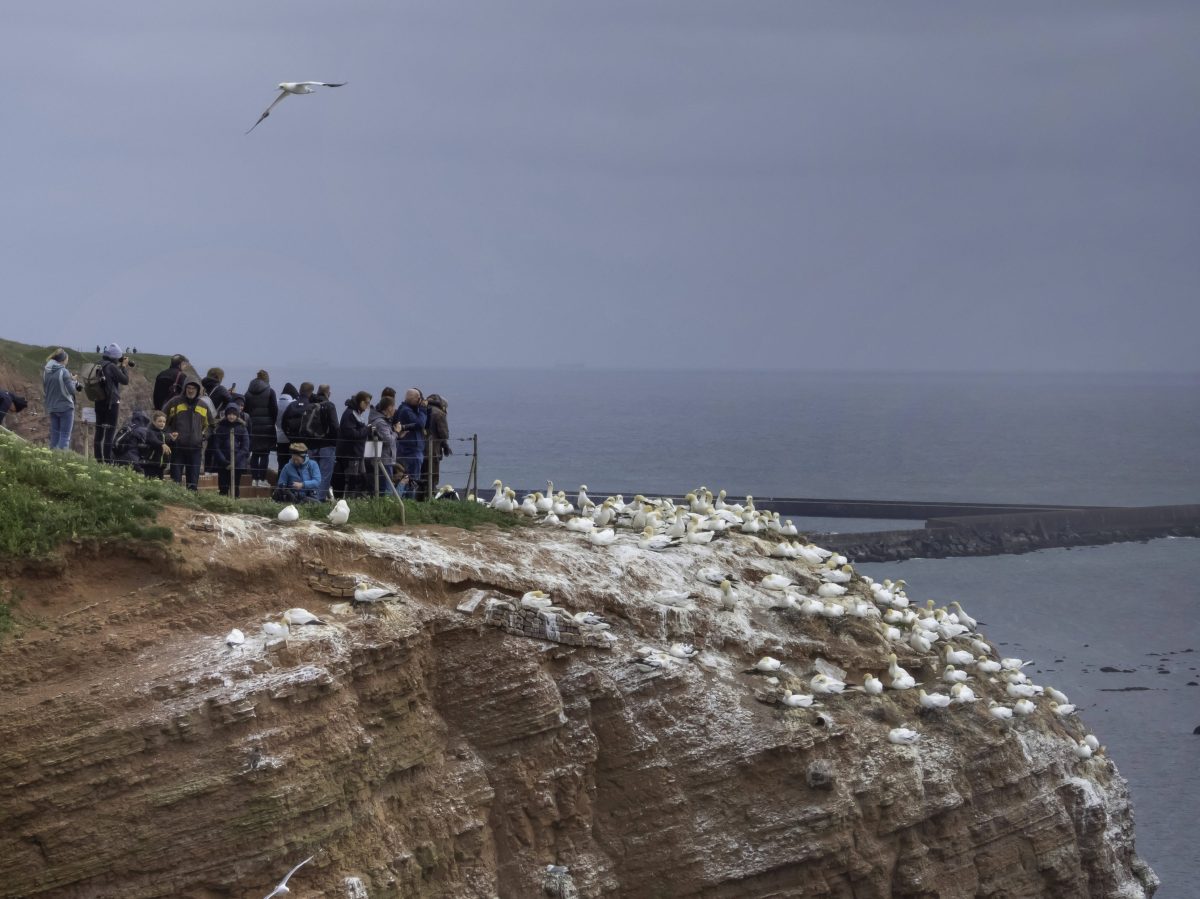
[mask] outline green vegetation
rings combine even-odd
[[[157,515],[167,505],[224,513],[250,514],[274,518],[282,505],[268,500],[236,500],[211,492],[190,492],[169,481],[149,480],[127,468],[99,464],[76,455],[33,446],[11,433],[0,431],[0,557],[34,559],[50,555],[64,540],[120,538],[171,540],[172,530],[155,524]],[[474,503],[437,502],[405,504],[407,525],[435,524],[469,528],[480,524],[515,525],[518,520]],[[401,505],[392,499],[351,500],[351,525],[384,527],[401,523]],[[330,507],[325,503],[299,505],[303,518],[323,520]]]
[[[38,346],[0,339],[0,359],[12,365],[19,375],[34,381],[40,383],[41,372],[49,355],[57,349],[58,345]],[[159,371],[169,366],[170,355],[145,354],[139,353],[132,357],[141,373],[151,381]],[[72,371],[77,371],[85,362],[98,360],[99,356],[95,353],[94,346],[85,350],[66,347],[70,357],[69,365]]]

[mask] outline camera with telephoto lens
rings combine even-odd
[[[128,356],[122,357],[122,361],[127,367],[132,368],[136,367],[136,361]]]

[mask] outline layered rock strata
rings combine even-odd
[[[796,710],[755,700],[787,686],[803,690],[819,658],[841,667],[852,684],[883,669],[888,647],[868,620],[805,618],[758,585],[768,573],[783,573],[807,590],[817,581],[805,564],[770,559],[764,541],[740,537],[652,554],[624,541],[600,549],[567,532],[536,529],[375,533],[216,516],[210,529],[190,530],[185,513],[168,512],[180,540],[156,559],[113,553],[76,558],[61,578],[16,580],[25,628],[1,646],[0,897],[262,897],[298,860],[316,855],[289,883],[296,897],[622,896],[785,897],[1148,896],[1156,881],[1135,853],[1129,796],[1111,759],[1075,757],[1081,727],[1042,710],[1012,726],[997,722],[979,705],[921,714],[912,690],[873,696],[851,691]],[[612,649],[572,644],[517,612],[523,592],[543,589],[566,611],[594,610],[609,621]],[[359,576],[396,590],[397,598],[362,608],[331,594]],[[269,642],[260,625],[299,605],[327,621]],[[650,669],[632,662],[643,645],[664,649],[674,640],[692,643],[700,654]],[[702,568],[736,576],[740,605],[726,613]],[[919,680],[932,682],[937,667],[929,656],[908,652],[899,659]],[[775,685],[748,669],[765,653],[784,661]],[[913,747],[889,744],[888,729],[903,722],[923,735]],[[663,587],[693,594],[681,609],[648,598]],[[232,626],[246,631],[247,643],[229,649],[223,637]]]

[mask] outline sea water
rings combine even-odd
[[[1114,505],[1200,503],[1200,375],[988,375],[756,372],[467,371],[297,370],[275,365],[292,380],[329,381],[338,403],[357,390],[415,386],[447,397],[452,435],[479,434],[479,483],[486,488],[496,477],[521,489],[541,489],[549,478],[572,495],[582,482],[599,491],[678,493],[703,485],[732,495]],[[1190,897],[1200,869],[1191,831],[1200,800],[1200,694],[1200,646],[1196,600],[1200,578],[1200,540],[1165,540],[977,559],[924,560],[860,566],[877,578],[903,576],[914,599],[959,600],[1010,653],[1035,660],[1037,677],[1066,691],[1131,783],[1139,851],[1163,878],[1162,899]],[[799,523],[815,530],[869,530],[906,523],[828,520]],[[470,463],[458,441],[441,478],[462,487]],[[1133,673],[1101,673],[1106,665]]]

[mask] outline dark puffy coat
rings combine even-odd
[[[210,440],[214,466],[221,470],[227,470],[230,460],[230,452],[231,432],[233,437],[233,448],[236,470],[247,470],[251,448],[251,437],[245,425],[240,418],[231,424],[226,416],[222,416]]]
[[[129,375],[127,369],[120,366],[119,362],[104,357],[101,362],[107,393],[107,400],[95,402],[97,406],[106,405],[111,406],[119,403],[121,386],[129,384]]]
[[[275,426],[278,416],[278,403],[276,394],[266,381],[256,378],[250,383],[245,395],[244,412],[249,424],[251,451],[255,453],[265,453],[273,451],[277,444]]]
[[[153,387],[152,401],[155,409],[163,409],[166,403],[174,397],[180,395],[187,379],[181,364],[172,366],[158,374]]]
[[[231,400],[232,396],[230,390],[214,378],[204,377],[201,382],[204,390],[210,399],[214,407],[220,415],[224,408]]]
[[[352,405],[353,400],[347,400],[346,407],[342,414],[338,430],[338,435],[335,453],[339,460],[363,460],[365,452],[365,443],[370,434],[371,430],[369,425],[361,421]]]
[[[138,410],[133,412],[126,426],[118,430],[113,445],[114,460],[118,463],[139,466],[144,461],[151,428],[150,418],[145,412]]]
[[[336,407],[324,394],[314,393],[311,398],[312,402],[321,404],[322,412],[322,418],[326,431],[326,437],[307,437],[303,438],[310,451],[329,446],[336,446],[340,436],[340,427]]]

